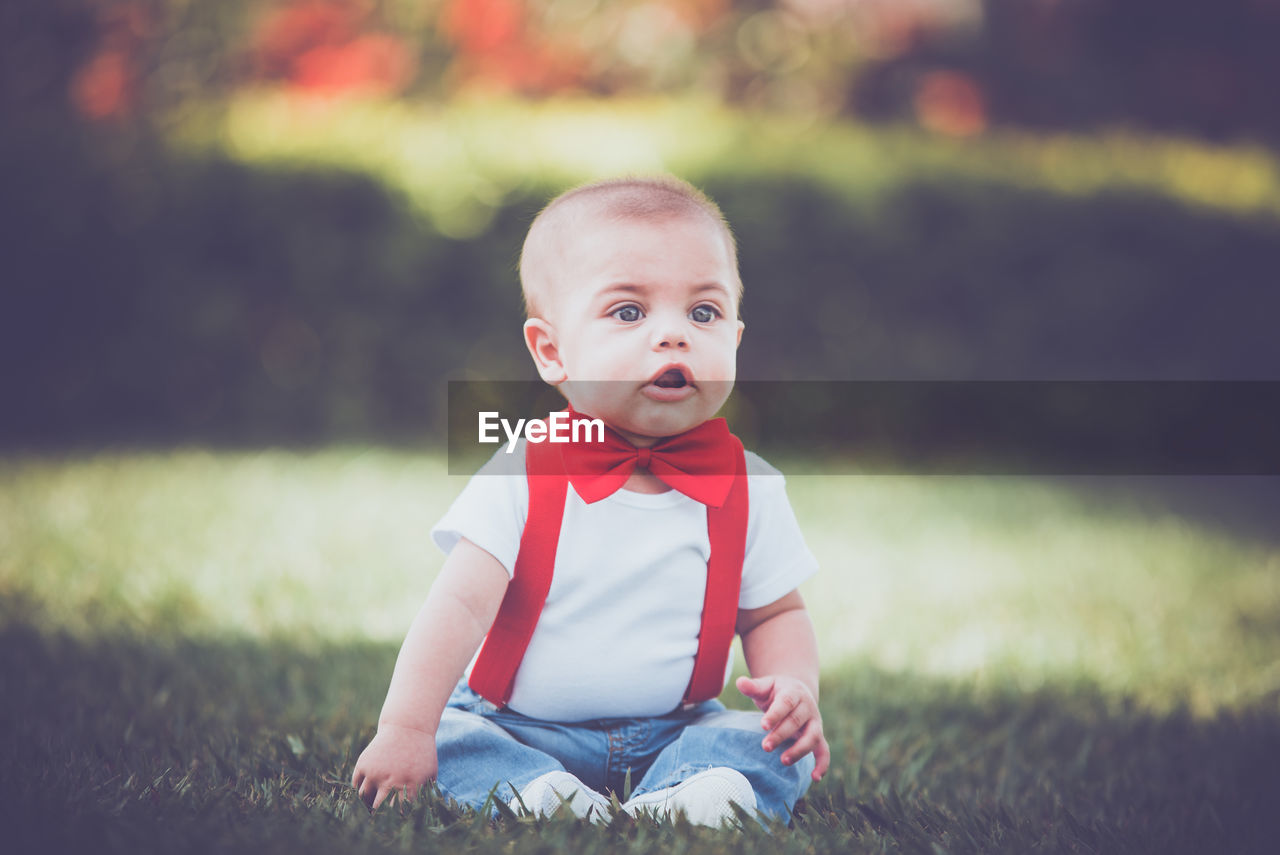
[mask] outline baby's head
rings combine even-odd
[[[525,341],[544,381],[559,387],[576,411],[602,419],[639,446],[687,430],[713,416],[729,395],[736,372],[736,350],[744,327],[737,314],[742,290],[733,238],[718,207],[695,188],[674,178],[616,179],[579,187],[556,198],[535,218],[525,242],[519,269],[529,317],[524,326]]]

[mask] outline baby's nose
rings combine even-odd
[[[658,330],[654,339],[655,349],[673,349],[684,350],[689,347],[689,341],[683,330],[676,325]]]

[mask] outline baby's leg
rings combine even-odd
[[[720,710],[696,718],[659,754],[635,791],[635,795],[653,794],[666,788],[675,786],[697,774],[716,767],[733,769],[745,776],[755,796],[757,810],[765,817],[787,820],[797,800],[809,789],[815,759],[810,754],[791,766],[784,766],[779,759],[784,750],[780,747],[769,753],[761,745],[764,735],[760,713]]]
[[[593,729],[541,722],[510,711],[500,711],[461,682],[454,692],[437,731],[438,785],[442,793],[461,803],[480,810],[492,792],[495,799],[543,815],[567,808],[569,814],[599,822],[609,820],[609,800],[593,789],[607,758],[608,741]]]
[[[446,708],[437,732],[438,784],[441,792],[461,803],[480,810],[497,784],[495,797],[505,803],[510,801],[532,781],[548,773],[564,770],[564,765],[548,754],[520,743],[502,728],[479,714],[454,708]]]

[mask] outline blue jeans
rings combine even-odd
[[[453,692],[437,733],[439,790],[461,803],[479,809],[497,784],[497,796],[507,801],[530,782],[549,771],[566,770],[597,792],[614,791],[621,799],[629,772],[633,796],[670,787],[711,766],[734,768],[747,778],[756,794],[758,811],[766,818],[788,819],[796,801],[807,792],[815,762],[811,754],[789,767],[780,763],[781,747],[766,753],[762,747],[761,713],[728,710],[716,699],[653,718],[609,718],[570,723],[548,722],[497,708],[460,682]]]

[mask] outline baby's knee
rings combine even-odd
[[[759,712],[736,710],[720,710],[700,717],[693,722],[693,726],[740,730],[763,734],[762,722],[763,714]]]

